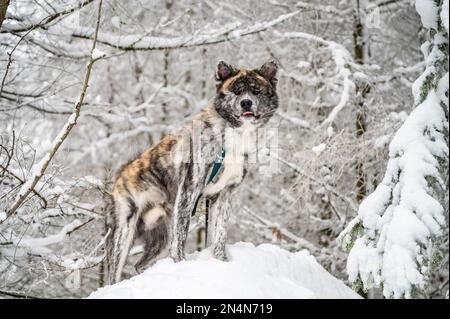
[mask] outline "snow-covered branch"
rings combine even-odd
[[[73,128],[76,124],[80,114],[88,86],[91,72],[93,65],[100,57],[94,56],[100,23],[102,0],[100,0],[98,8],[96,27],[91,50],[91,54],[85,71],[81,92],[77,103],[76,103],[74,111],[53,142],[50,151],[33,167],[30,178],[22,185],[15,202],[8,211],[6,218],[0,221],[0,225],[9,217],[15,213],[29,195],[35,188],[38,183],[43,176],[48,166],[58,150],[70,133]]]
[[[105,32],[99,35],[97,42],[122,50],[159,50],[183,48],[206,45],[217,44],[223,42],[258,33],[266,30],[297,15],[301,11],[295,11],[290,13],[281,15],[274,19],[263,22],[258,22],[249,26],[242,26],[242,23],[230,23],[218,29],[212,30],[194,32],[193,34],[173,38],[165,37],[148,36],[148,34],[119,36],[115,34]],[[85,39],[92,39],[92,30],[88,28],[81,28],[72,33],[73,37]]]
[[[12,244],[17,247],[22,248],[28,251],[33,254],[39,254],[51,252],[45,247],[50,245],[60,243],[70,234],[81,227],[93,220],[93,219],[83,222],[76,219],[70,223],[66,225],[56,234],[50,235],[46,237],[40,238],[17,238],[12,241]]]
[[[342,92],[338,103],[331,111],[326,119],[321,123],[320,127],[329,127],[334,121],[338,114],[348,103],[355,87],[355,85],[351,79],[352,75],[350,64],[353,63],[353,58],[346,48],[342,45],[333,41],[326,40],[318,36],[302,32],[286,32],[282,33],[276,32],[277,36],[294,39],[300,39],[317,43],[328,48],[330,51],[338,73],[342,80]]]
[[[16,33],[25,32],[39,28],[46,28],[50,27],[52,22],[56,22],[60,18],[64,17],[73,13],[88,5],[95,0],[84,0],[77,4],[68,8],[58,8],[61,10],[57,11],[53,8],[52,8],[55,12],[49,15],[44,15],[48,12],[44,12],[37,14],[31,14],[25,19],[15,20],[13,19],[4,24],[0,33]]]

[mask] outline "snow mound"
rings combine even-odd
[[[230,257],[228,262],[223,262],[213,258],[209,249],[188,256],[186,261],[175,263],[169,258],[162,259],[153,266],[141,274],[111,286],[104,287],[92,293],[88,298],[176,298],[180,299],[191,298],[315,298],[361,298],[355,292],[330,274],[316,262],[315,258],[306,251],[292,253],[270,244],[263,244],[256,247],[252,244],[240,242],[227,247],[227,252]]]

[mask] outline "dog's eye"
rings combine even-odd
[[[256,95],[260,94],[261,93],[260,89],[256,88],[254,89],[253,90],[253,94]]]
[[[241,90],[236,88],[236,89],[233,90],[233,93],[236,95],[240,95],[241,94]]]

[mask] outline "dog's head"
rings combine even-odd
[[[216,73],[217,87],[217,93],[214,102],[214,106],[217,112],[234,127],[239,127],[247,121],[259,127],[265,124],[272,116],[278,107],[278,98],[276,90],[277,80],[276,75],[278,68],[276,61],[270,61],[264,64],[261,68],[252,70],[246,69],[237,69],[222,61],[218,64]]]

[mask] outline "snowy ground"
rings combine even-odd
[[[270,244],[264,244],[256,247],[252,244],[242,242],[226,247],[231,261],[225,262],[212,258],[211,251],[207,250],[188,256],[188,260],[177,263],[168,258],[160,260],[152,267],[141,274],[117,284],[100,289],[90,295],[89,298],[236,298],[360,298],[356,293],[322,268],[308,252],[304,251],[292,253]]]

